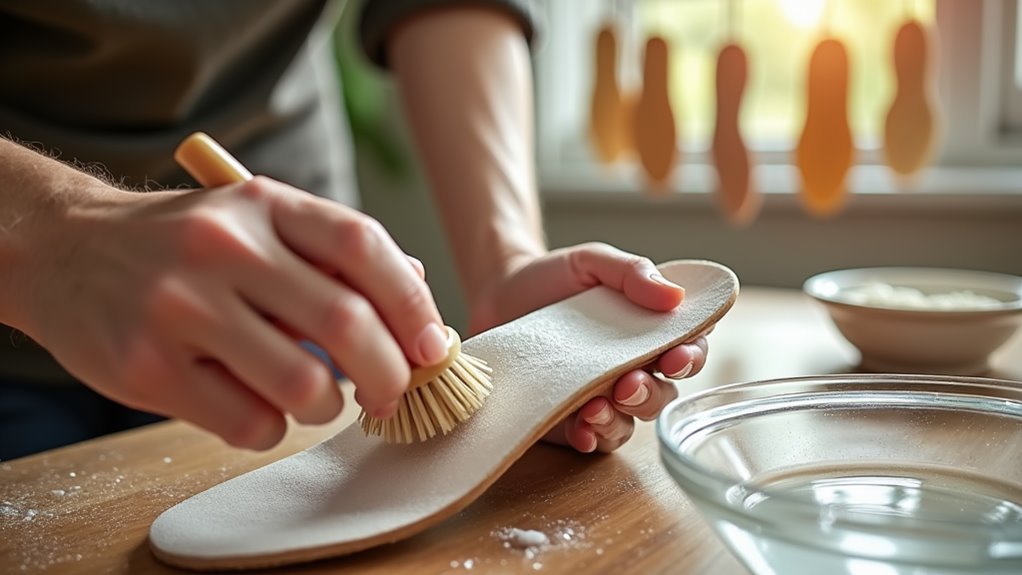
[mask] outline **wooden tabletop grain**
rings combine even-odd
[[[727,575],[747,573],[714,536],[659,464],[653,424],[642,423],[628,445],[611,455],[585,455],[543,444],[534,447],[476,502],[449,520],[413,538],[348,557],[271,571],[281,573],[674,573]],[[146,540],[149,525],[162,510],[213,485],[307,447],[334,434],[354,419],[354,409],[338,421],[320,428],[293,428],[279,448],[264,454],[231,449],[212,436],[180,422],[168,422],[0,464],[0,573],[181,573],[154,560]],[[856,371],[857,352],[841,339],[818,306],[797,291],[745,288],[732,312],[718,326],[710,340],[710,360],[703,372],[683,384],[687,392],[727,383],[797,375]],[[1022,380],[1022,338],[1017,336],[994,357],[995,376]],[[512,528],[541,530],[553,539],[552,544],[535,553],[504,546],[504,534]]]

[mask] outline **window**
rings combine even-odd
[[[1022,29],[1022,11],[1017,0],[1005,4],[1000,32],[1005,49],[1003,53],[1002,90],[1003,103],[1002,112],[1004,120],[1001,126],[1001,133],[1007,136],[1022,131],[1022,36],[1018,35],[1018,30]]]
[[[757,170],[763,191],[790,193],[798,184],[790,156],[802,128],[805,75],[810,51],[826,30],[846,43],[851,63],[849,117],[858,151],[848,186],[855,192],[888,192],[903,186],[880,165],[879,147],[886,111],[896,87],[890,54],[897,25],[910,16],[922,21],[931,31],[936,48],[930,62],[938,87],[941,127],[934,167],[915,180],[915,187],[945,192],[961,191],[963,178],[945,177],[939,170],[989,168],[976,177],[984,191],[1018,194],[1022,151],[1012,133],[1022,129],[1022,60],[1015,32],[1022,17],[1016,0],[687,0],[593,2],[589,0],[546,0],[548,34],[537,56],[538,137],[541,185],[548,189],[582,186],[591,190],[634,190],[641,184],[634,161],[624,161],[609,169],[596,163],[588,137],[588,128],[594,37],[600,25],[612,17],[620,23],[619,78],[623,87],[635,87],[640,77],[642,43],[651,32],[663,35],[671,42],[670,96],[677,120],[681,158],[672,186],[681,191],[711,191],[714,181],[707,151],[714,126],[714,78],[717,50],[732,33],[749,56],[749,80],[742,105],[742,129],[748,145],[756,151]]]
[[[717,52],[722,44],[732,38],[748,53],[750,71],[742,113],[743,127],[750,146],[759,150],[787,150],[799,137],[803,121],[805,73],[812,49],[825,32],[842,40],[848,48],[851,66],[849,118],[859,149],[876,149],[882,140],[883,119],[894,90],[890,51],[897,26],[905,19],[913,16],[931,29],[934,15],[933,0],[910,3],[887,0],[853,0],[828,4],[823,0],[751,0],[743,1],[642,2],[637,7],[642,36],[657,32],[672,40],[671,98],[679,113],[684,149],[701,151],[712,136],[714,113],[714,78]]]

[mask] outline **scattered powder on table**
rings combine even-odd
[[[456,569],[462,567],[466,570],[472,570],[475,566],[475,559],[470,558],[460,562],[456,560],[451,561],[450,564],[451,568]]]
[[[550,540],[544,532],[536,530],[524,530],[517,528],[512,528],[504,538],[505,542],[518,549],[523,549],[531,547],[538,547],[549,544]]]
[[[582,550],[591,546],[585,539],[585,528],[575,521],[560,519],[552,521],[541,515],[527,518],[537,529],[524,529],[517,527],[506,527],[493,531],[491,535],[500,540],[503,548],[520,554],[525,567],[538,572],[544,568],[544,564],[540,559],[540,554]]]

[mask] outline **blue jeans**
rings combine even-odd
[[[14,380],[0,376],[0,462],[30,455],[34,453],[157,422],[165,419],[129,408],[103,396],[82,384],[43,384]],[[343,377],[323,350],[311,342],[305,341],[302,345],[314,354],[330,368],[338,379]]]
[[[0,460],[8,460],[160,421],[165,418],[123,406],[80,384],[41,384],[0,377]],[[302,342],[303,346],[327,364],[337,378],[343,377],[323,350],[308,342]]]
[[[162,417],[128,408],[102,396],[82,384],[41,384],[0,378],[0,460],[7,460],[160,421]]]

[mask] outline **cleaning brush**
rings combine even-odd
[[[489,366],[480,359],[461,352],[461,341],[456,331],[447,326],[448,338],[448,354],[444,361],[432,366],[417,367],[412,370],[411,383],[401,399],[396,414],[387,419],[374,418],[363,410],[358,420],[366,434],[381,435],[388,443],[409,443],[426,440],[441,432],[445,435],[476,412],[492,389]]]
[[[457,425],[471,417],[479,408],[492,389],[491,370],[483,360],[461,352],[461,339],[453,328],[447,327],[448,339],[448,353],[445,359],[436,365],[413,368],[408,388],[401,398],[397,412],[387,420],[370,416],[363,410],[357,419],[366,435],[379,435],[388,443],[410,443],[427,440],[440,433],[446,435]],[[175,160],[204,187],[211,188],[252,179],[252,174],[212,138],[198,131],[185,139],[178,147],[174,155]]]

